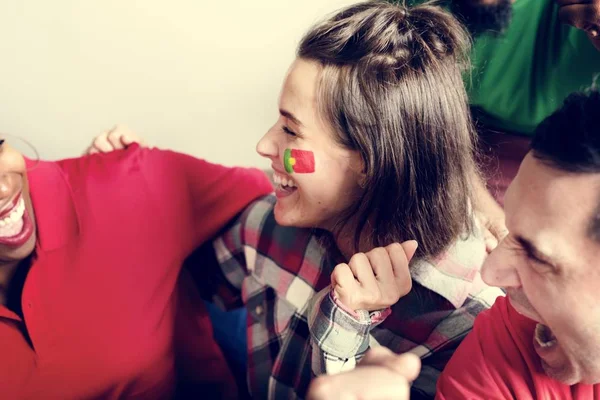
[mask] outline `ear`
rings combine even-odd
[[[351,168],[355,172],[358,179],[358,183],[361,188],[365,188],[367,177],[366,164],[358,151],[353,151],[352,154]]]

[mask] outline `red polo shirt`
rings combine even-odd
[[[183,344],[174,340],[176,311],[180,321],[189,321],[189,331],[179,337],[210,339],[211,327],[205,312],[196,301],[187,296],[189,288],[178,280],[183,261],[197,246],[211,237],[253,199],[269,192],[272,188],[264,174],[257,170],[223,167],[174,152],[142,149],[135,145],[124,151],[56,162],[29,162],[28,176],[37,225],[38,241],[34,260],[25,282],[22,295],[23,319],[4,307],[0,307],[0,399],[169,398],[173,393],[176,379],[175,346],[183,345],[191,360],[204,360],[208,379],[229,379],[219,374],[226,371],[222,357],[212,340],[200,347],[197,343]]]
[[[577,384],[569,386],[552,379],[545,374],[533,345],[535,322],[517,313],[505,297],[499,297],[492,308],[477,315],[473,329],[456,351],[444,370],[438,381],[436,400],[470,399],[495,400],[549,400],[553,399],[600,400],[600,385]]]

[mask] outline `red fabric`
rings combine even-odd
[[[487,400],[508,399],[531,400],[565,399],[584,400],[600,399],[600,385],[590,385],[580,384],[572,386],[565,385],[548,377],[544,372],[533,346],[535,322],[517,313],[506,298],[502,297],[497,299],[493,307],[479,314],[472,331],[458,348],[438,381],[436,400],[471,399],[483,399]]]
[[[55,162],[28,163],[30,169],[28,173],[38,232],[36,256],[26,279],[22,295],[24,321],[4,307],[0,307],[0,398],[5,399],[65,399],[167,398],[173,395],[177,376],[175,368],[176,354],[196,351],[188,357],[205,361],[202,370],[187,372],[206,382],[233,384],[224,360],[212,338],[212,328],[206,312],[197,297],[188,297],[190,286],[181,286],[180,273],[182,262],[192,250],[210,238],[253,199],[269,192],[271,187],[265,175],[257,170],[223,167],[177,153],[132,147],[125,151]],[[190,338],[205,338],[201,346],[173,340],[181,330]],[[22,332],[26,330],[31,339],[31,346]]]

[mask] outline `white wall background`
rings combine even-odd
[[[30,141],[45,160],[79,155],[95,135],[117,123],[124,123],[140,133],[152,144],[185,152],[224,164],[267,167],[268,163],[255,154],[255,143],[277,118],[277,98],[284,75],[293,58],[296,45],[308,27],[328,13],[353,1],[349,0],[65,0],[0,0],[0,132],[20,136]]]

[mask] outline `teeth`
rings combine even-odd
[[[3,238],[15,236],[21,232],[24,224],[23,216],[25,211],[25,206],[23,198],[20,198],[11,213],[6,216],[2,219],[0,219],[0,237],[4,237]]]
[[[291,178],[281,175],[276,172],[273,175],[273,180],[276,185],[280,185],[283,187],[296,187],[295,183]]]
[[[17,204],[9,215],[0,220],[0,226],[6,226],[10,224],[12,224],[22,219],[25,209],[24,201],[21,197],[17,203]]]
[[[535,329],[535,338],[537,342],[541,347],[545,348],[554,346],[557,342],[557,341],[550,329],[546,326],[538,323]]]

